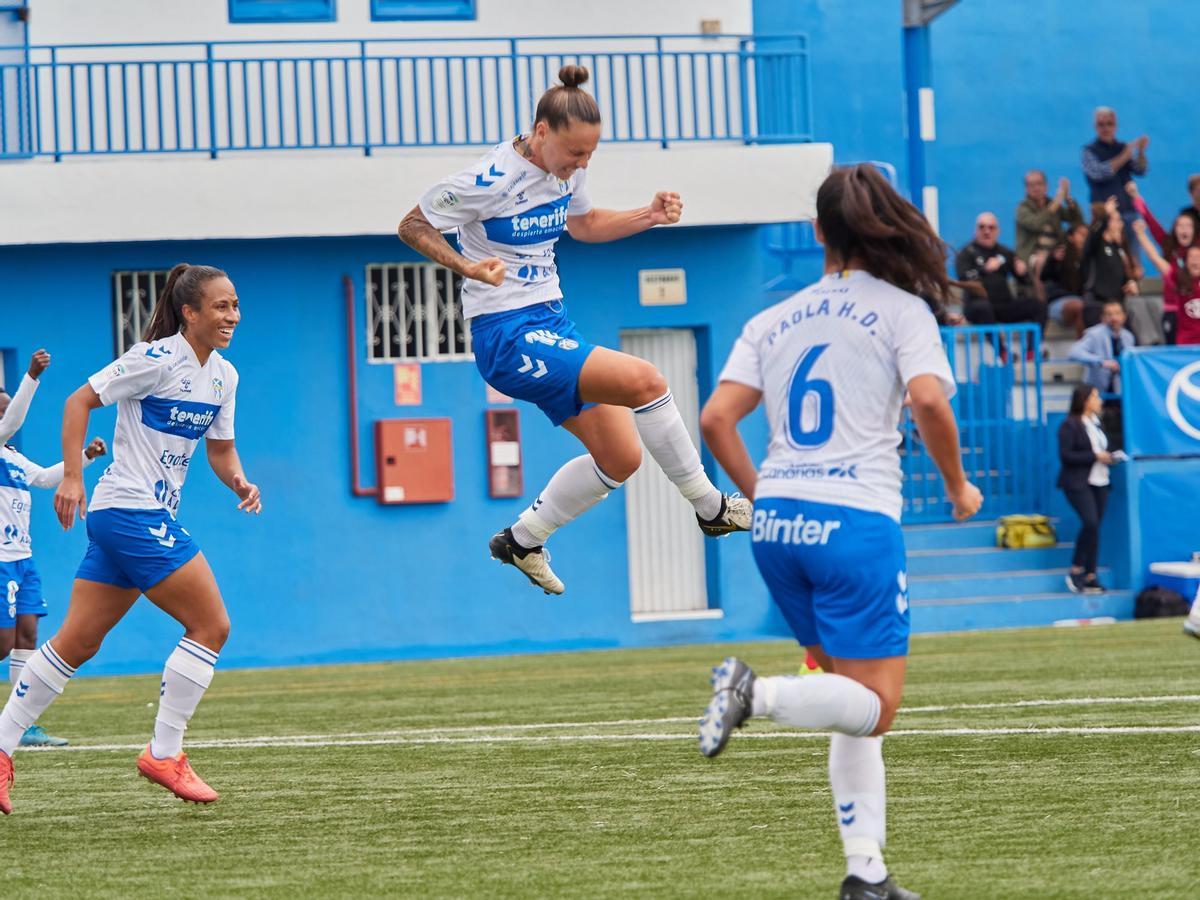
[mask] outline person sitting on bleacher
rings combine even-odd
[[[1076,339],[1081,338],[1085,328],[1099,323],[1102,304],[1094,299],[1085,299],[1083,260],[1082,254],[1089,231],[1088,226],[1079,223],[1071,228],[1063,241],[1059,242],[1045,257],[1035,258],[1033,279],[1039,296],[1047,302],[1048,317],[1074,332]]]
[[[1070,195],[1070,181],[1064,177],[1059,179],[1057,191],[1052,198],[1048,198],[1047,179],[1043,172],[1035,169],[1027,172],[1024,179],[1026,195],[1016,209],[1016,255],[1031,267],[1053,249],[1064,238],[1064,228],[1082,224],[1083,220],[1078,203]]]
[[[1035,298],[1026,296],[1025,289],[1029,284],[1028,267],[1010,249],[998,243],[999,225],[997,217],[992,212],[983,212],[977,217],[974,240],[963,247],[956,257],[956,277],[967,294],[964,305],[965,318],[972,324],[985,325],[1008,323],[1034,322],[1044,327],[1046,320],[1046,305]]]
[[[1069,360],[1085,365],[1084,382],[1095,387],[1104,394],[1120,394],[1120,354],[1123,350],[1133,348],[1137,343],[1134,334],[1125,327],[1126,316],[1124,308],[1119,300],[1109,300],[1104,304],[1100,323],[1085,330],[1083,336],[1071,346],[1068,356]]]
[[[1168,278],[1165,271],[1156,265],[1163,277],[1163,329],[1167,345],[1176,343],[1176,329],[1181,303],[1177,286],[1190,283],[1186,274],[1186,258],[1189,248],[1196,244],[1197,231],[1195,219],[1185,210],[1176,217],[1169,235],[1162,227],[1141,196],[1135,183],[1131,181],[1126,186],[1126,190],[1160,248],[1162,257],[1174,271],[1174,277]],[[1139,241],[1146,246],[1143,230],[1137,232]],[[1148,251],[1148,256],[1153,260],[1153,255]],[[1134,227],[1136,232],[1137,224],[1135,220]]]
[[[1116,300],[1124,306],[1131,328],[1141,346],[1163,344],[1161,298],[1149,298],[1140,295],[1139,283],[1143,274],[1140,263],[1130,247],[1116,197],[1110,197],[1101,205],[1094,207],[1092,224],[1084,247],[1085,297],[1104,303]]]
[[[1184,266],[1180,268],[1172,262],[1168,262],[1149,239],[1146,223],[1138,219],[1133,227],[1144,250],[1152,263],[1163,276],[1164,290],[1164,300],[1169,295],[1174,298],[1177,311],[1172,330],[1175,343],[1182,345],[1200,344],[1200,245],[1193,244],[1184,250]],[[1164,322],[1169,312],[1164,311]]]

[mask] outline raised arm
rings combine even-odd
[[[747,498],[754,499],[757,477],[757,470],[737,428],[738,423],[757,407],[762,397],[762,392],[750,386],[730,381],[721,381],[701,411],[700,425],[703,439],[717,461]]]
[[[238,509],[250,513],[259,514],[262,509],[261,495],[258,487],[247,480],[233,441],[208,438],[206,442],[206,451],[210,465],[217,477],[239,497]]]
[[[567,216],[567,229],[573,238],[585,242],[603,242],[616,240],[639,233],[657,225],[674,224],[680,220],[683,205],[678,193],[662,191],[657,193],[648,206],[626,211],[619,211],[593,208],[583,214]]]
[[[63,479],[65,467],[62,461],[44,469],[26,458],[26,465],[27,482],[31,487],[50,488],[57,487]],[[84,469],[88,466],[98,457],[107,454],[107,446],[102,438],[95,437],[84,450],[82,454],[81,464]]]
[[[982,504],[982,495],[978,488],[967,480],[962,464],[957,425],[952,408],[939,379],[934,374],[922,374],[914,377],[906,384],[911,400],[911,411],[923,442],[943,478],[956,520],[962,521],[974,515]]]
[[[39,377],[49,365],[51,360],[50,354],[43,349],[39,349],[31,357],[30,367],[0,420],[0,445],[8,442],[22,426],[34,395],[39,385]]]
[[[1158,249],[1147,233],[1146,223],[1139,219],[1133,222],[1133,229],[1142,248],[1160,274],[1165,277],[1172,271],[1171,265],[1163,258]]]

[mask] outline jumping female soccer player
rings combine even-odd
[[[399,238],[426,257],[463,275],[462,304],[470,324],[476,363],[486,382],[508,395],[537,404],[550,419],[576,436],[589,452],[563,465],[517,521],[490,539],[491,555],[516,567],[547,593],[560,594],[565,590],[542,548],[552,533],[608,496],[639,468],[642,457],[639,437],[664,472],[694,507],[702,530],[710,537],[748,529],[752,505],[745,498],[724,496],[709,480],[662,374],[645,360],[588,343],[565,313],[553,249],[564,228],[578,241],[608,242],[679,220],[683,205],[677,193],[659,191],[647,207],[622,212],[594,208],[586,188],[586,169],[602,132],[596,100],[579,87],[589,78],[587,68],[565,65],[558,74],[561,82],[539,98],[532,132],[499,144],[474,165],[432,186],[399,225]],[[457,228],[462,254],[451,248],[441,233]]]
[[[43,595],[40,576],[33,559],[30,527],[31,487],[52,488],[59,484],[63,475],[63,463],[46,468],[39,466],[10,446],[0,443],[0,587],[5,591],[0,607],[0,660],[9,657],[9,681],[15,687],[23,674],[24,666],[37,647],[38,619],[47,615],[47,605]],[[0,433],[5,441],[19,431],[29,404],[21,404],[0,390]],[[20,737],[20,746],[67,746],[67,740],[49,735],[39,725],[33,724]],[[32,358],[29,373],[21,384],[28,400],[36,388],[39,376],[49,364],[49,354],[40,349]],[[85,467],[107,452],[105,442],[97,436],[84,451],[81,465]]]
[[[714,670],[714,693],[700,724],[700,752],[712,758],[724,749],[733,731],[753,715],[802,728],[833,731],[828,770],[848,868],[839,896],[845,900],[917,897],[893,882],[883,861],[885,792],[882,740],[899,706],[904,680],[909,629],[906,561],[900,525],[901,485],[897,427],[906,390],[923,440],[942,475],[957,520],[977,512],[983,497],[962,471],[956,422],[948,399],[956,388],[933,315],[916,293],[940,299],[948,289],[943,245],[922,216],[869,165],[835,170],[818,191],[816,233],[825,246],[825,275],[819,282],[748,321],[702,414],[702,433],[720,464],[755,505],[751,535],[756,562],[771,594],[797,636],[827,672],[804,677],[757,677],[745,663],[730,656]],[[756,472],[736,424],[764,401],[771,439],[766,460]]]
[[[183,637],[166,662],[153,738],[136,762],[139,773],[185,800],[208,804],[219,796],[193,772],[182,749],[183,732],[213,676],[217,656],[228,635],[229,621],[218,587],[203,554],[176,518],[183,483],[199,439],[207,436],[206,454],[216,475],[239,496],[238,509],[258,514],[262,506],[258,488],[246,480],[234,443],[234,409],[238,375],[217,350],[228,347],[241,315],[235,290],[225,273],[212,267],[181,264],[172,269],[142,342],[92,377],[67,400],[63,426],[65,475],[55,497],[55,510],[65,530],[83,515],[86,499],[79,460],[90,410],[118,403],[113,460],[97,486],[85,519],[90,543],[77,574],[63,627],[32,656],[0,715],[0,812],[11,813],[12,753],[24,732],[63,690],[76,669],[96,653],[104,637],[143,593],[186,628]]]

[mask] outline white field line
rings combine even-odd
[[[687,724],[697,723],[697,716],[598,721],[504,724],[433,727],[374,731],[267,736],[189,741],[188,746],[196,748],[318,747],[417,744],[449,744],[593,741],[677,740],[692,737],[691,733],[580,734],[534,735],[521,732]],[[913,729],[897,729],[888,733],[893,736],[955,736],[1023,734],[1091,734],[1184,733],[1200,731],[1200,725],[1192,726],[1080,726]],[[901,714],[1024,708],[1200,702],[1200,695],[1154,695],[1134,697],[1087,697],[1034,699],[999,703],[936,705],[902,708]],[[784,738],[803,739],[825,737],[825,733],[788,730],[744,732],[739,738]],[[140,750],[145,744],[83,744],[63,748],[78,751],[90,750],[105,751]]]
[[[697,737],[690,733],[642,733],[620,734],[573,733],[554,735],[431,735],[420,737],[347,738],[337,735],[315,736],[302,740],[292,737],[262,737],[188,742],[188,749],[321,748],[356,746],[475,744],[515,743],[532,744],[596,742],[695,741]],[[887,737],[945,737],[1075,735],[1086,736],[1200,733],[1200,725],[1179,726],[1080,726],[974,728],[905,729],[890,731]],[[797,731],[768,731],[739,733],[736,740],[757,739],[779,739],[802,740],[827,738],[829,733]],[[140,751],[145,743],[129,744],[74,745],[63,748],[47,748],[33,752]]]

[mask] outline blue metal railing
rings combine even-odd
[[[163,153],[221,153],[233,151],[351,148],[370,154],[375,148],[463,146],[494,143],[529,126],[537,100],[564,64],[583,64],[592,71],[588,85],[601,107],[604,141],[660,143],[725,140],[753,143],[811,141],[808,51],[805,36],[667,35],[512,38],[277,41],[31,46],[18,57],[0,47],[0,158]]]
[[[1041,331],[1033,324],[942,328],[942,336],[958,389],[953,404],[958,421],[965,473],[985,495],[984,515],[989,518],[1012,513],[1044,512],[1051,480],[1045,452],[1041,362]],[[951,521],[951,510],[940,475],[920,439],[910,415],[906,412],[901,424],[904,513],[905,524]]]

